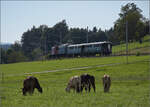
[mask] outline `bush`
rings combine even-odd
[[[138,51],[136,54],[136,56],[140,56],[140,52]]]

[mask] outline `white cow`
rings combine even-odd
[[[74,76],[72,77],[71,77],[67,85],[66,90],[68,92],[70,92],[71,89],[73,89],[75,93],[76,90],[76,92],[80,92],[81,88],[81,80],[80,76]]]

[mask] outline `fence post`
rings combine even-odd
[[[2,103],[2,85],[1,86],[0,89],[0,107]],[[5,73],[1,72],[1,84],[2,84],[4,83],[4,74]]]
[[[128,65],[128,21],[126,21],[126,59]]]
[[[4,73],[2,71],[1,76],[2,79],[1,82],[4,83]]]

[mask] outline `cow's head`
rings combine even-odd
[[[43,91],[41,87],[39,87],[38,90],[41,94]]]

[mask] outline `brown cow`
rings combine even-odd
[[[111,80],[109,75],[104,75],[102,78],[104,90],[104,92],[109,92],[109,91],[111,84]]]
[[[70,92],[71,89],[73,89],[75,93],[76,90],[76,92],[80,92],[81,84],[81,80],[79,76],[74,76],[72,77],[71,77],[69,81],[65,90],[68,92]]]
[[[95,84],[95,77],[91,75],[87,74],[82,74],[81,76],[80,74],[81,82],[81,91],[82,93],[84,87],[87,93],[87,88],[90,93],[91,88],[91,84],[95,93],[96,89]]]
[[[31,94],[33,94],[35,88],[37,88],[40,93],[42,93],[42,89],[39,83],[37,78],[32,76],[28,76],[30,77],[26,77],[28,78],[24,80],[23,84],[23,88],[22,89],[23,95],[26,95],[27,91],[28,92]]]

